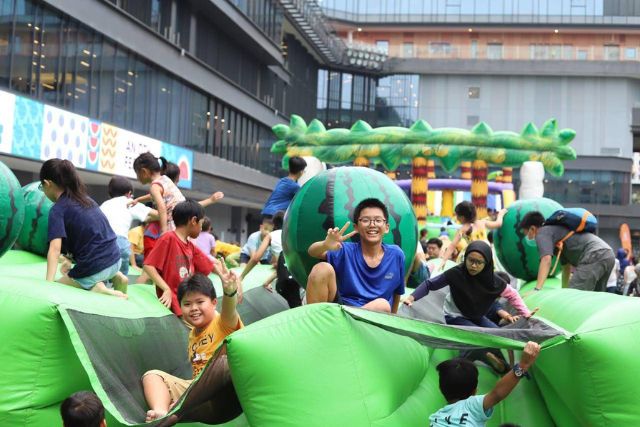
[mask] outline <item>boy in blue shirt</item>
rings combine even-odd
[[[302,157],[294,156],[289,159],[289,172],[288,176],[280,179],[269,198],[265,204],[262,213],[263,217],[271,218],[277,212],[281,210],[286,211],[294,196],[300,188],[297,182],[302,175],[307,165],[306,161]]]
[[[451,427],[455,426],[476,427],[483,427],[493,414],[493,407],[508,396],[535,361],[538,356],[540,349],[539,344],[530,341],[525,345],[520,362],[514,365],[513,369],[503,376],[488,394],[477,396],[478,372],[477,367],[469,360],[462,358],[457,358],[442,362],[437,367],[439,375],[439,387],[448,404],[429,417],[429,427]]]
[[[350,223],[348,222],[340,229],[336,227],[328,230],[326,240],[313,243],[308,250],[310,256],[327,261],[316,264],[309,275],[306,295],[307,303],[326,302],[335,302],[376,311],[396,313],[401,296],[405,293],[404,252],[396,245],[389,245],[382,243],[383,236],[389,232],[388,211],[385,205],[378,199],[370,198],[362,201],[355,208],[353,217],[355,230],[345,235],[344,234]],[[354,243],[345,241],[355,234],[359,234],[359,241]]]

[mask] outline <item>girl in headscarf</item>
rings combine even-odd
[[[522,316],[530,317],[531,313],[516,290],[509,286],[507,282],[494,273],[493,258],[491,248],[486,242],[479,240],[470,243],[465,252],[464,259],[462,263],[433,278],[427,280],[420,285],[404,302],[409,305],[427,295],[430,290],[437,290],[449,285],[450,293],[445,297],[444,308],[445,320],[447,324],[455,325],[489,327],[495,328],[499,326],[485,317],[498,297],[504,297]]]

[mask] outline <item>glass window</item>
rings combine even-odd
[[[114,96],[113,123],[120,126],[126,126],[125,119],[127,115],[127,93],[129,89],[126,78],[128,77],[127,72],[129,68],[128,62],[129,58],[128,52],[124,51],[121,47],[118,46],[115,57],[115,77]]]
[[[414,44],[409,42],[405,43],[403,43],[403,57],[407,58],[411,58],[414,57]]]
[[[625,59],[630,60],[635,60],[636,58],[636,48],[634,47],[626,47],[625,50]]]
[[[487,48],[487,58],[495,60],[496,59],[502,59],[503,55],[503,47],[502,43],[488,43]]]
[[[133,75],[128,75],[128,80],[133,83],[133,91],[135,102],[132,117],[133,115],[133,130],[137,132],[146,133],[148,132],[148,107],[149,99],[148,95],[151,90],[150,81],[150,75],[151,71],[149,66],[140,60],[136,60]]]
[[[82,27],[79,27],[77,35],[77,51],[75,69],[76,71],[74,93],[74,111],[85,116],[89,113],[89,99],[91,95],[90,87],[91,73],[97,62],[93,55],[93,39],[94,35],[93,31],[89,31]]]
[[[451,52],[451,44],[448,42],[430,42],[429,48],[430,56],[435,57],[443,57],[450,56]]]
[[[383,52],[387,54],[389,53],[389,41],[387,40],[377,40],[376,43],[376,47],[380,49]]]
[[[587,60],[588,58],[588,51],[585,49],[577,49],[576,54],[576,59],[579,60]]]
[[[16,91],[24,93],[31,93],[31,78],[33,63],[37,55],[40,55],[40,40],[36,39],[34,35],[35,30],[36,14],[35,6],[30,2],[26,2],[23,0],[16,1],[16,14],[21,16],[15,22],[15,32],[12,40],[11,83],[11,88]]]
[[[62,21],[58,15],[45,9],[44,13],[43,26],[44,30],[42,35],[41,56],[40,65],[41,69],[40,76],[40,96],[46,102],[57,105],[61,88],[59,78],[59,58],[61,50],[60,39],[62,32]]]
[[[109,41],[104,40],[102,46],[100,60],[99,99],[98,112],[99,113],[98,118],[103,121],[112,122],[113,108],[114,83],[115,75],[115,45]]]
[[[476,40],[471,40],[470,51],[470,57],[475,59],[476,58],[478,57],[478,41]]]
[[[346,73],[342,74],[341,99],[341,109],[351,109],[352,89],[353,75]]]
[[[10,54],[11,50],[10,48],[12,40],[11,40],[13,16],[13,0],[0,0],[0,27],[0,84],[4,87],[9,87],[10,65],[11,65]]]
[[[573,46],[571,45],[563,45],[562,48],[562,59],[567,60],[572,60],[573,58]]]
[[[480,88],[478,87],[469,87],[468,90],[468,98],[471,99],[479,99],[480,97]]]
[[[317,97],[317,109],[327,109],[327,80],[328,74],[327,70],[321,69],[318,72]]]
[[[615,61],[620,59],[620,47],[617,45],[605,45],[604,48],[604,59],[607,60],[611,60]]]

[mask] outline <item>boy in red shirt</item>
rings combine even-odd
[[[157,241],[151,253],[144,260],[144,270],[153,281],[156,287],[156,292],[160,301],[175,314],[181,317],[182,313],[177,297],[177,289],[179,284],[196,273],[207,275],[213,271],[215,264],[188,238],[197,238],[201,231],[204,214],[204,210],[198,202],[191,200],[187,200],[177,204],[173,211],[173,220],[177,229],[163,234]]]

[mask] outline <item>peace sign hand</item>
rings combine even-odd
[[[332,251],[340,249],[342,247],[342,243],[350,238],[358,232],[355,230],[345,235],[344,234],[350,224],[348,220],[340,230],[338,227],[331,228],[327,231],[327,235],[324,241],[324,248],[328,251]]]

